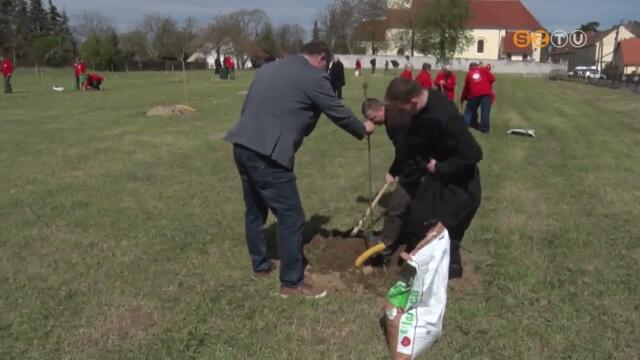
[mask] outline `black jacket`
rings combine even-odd
[[[411,115],[407,112],[390,108],[387,108],[386,113],[385,129],[388,136],[394,145],[395,155],[393,162],[389,168],[388,173],[395,177],[399,177],[406,169],[408,158],[408,152],[407,133],[409,129],[411,121]]]
[[[339,61],[333,63],[329,71],[329,75],[331,84],[333,88],[345,87],[346,83],[345,78],[344,68],[343,64]]]
[[[452,238],[461,238],[480,204],[481,191],[479,170],[477,166],[483,156],[481,148],[469,131],[455,105],[439,92],[431,90],[427,106],[413,117],[407,133],[408,158],[406,168],[401,177],[401,181],[414,183],[417,179],[419,184],[412,206],[410,217],[410,227],[420,233],[424,231],[427,224],[441,221],[448,228]],[[431,158],[437,161],[435,174],[428,173],[425,166]]]

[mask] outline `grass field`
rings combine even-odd
[[[277,276],[258,281],[252,279],[244,237],[241,189],[228,144],[220,140],[236,119],[253,73],[241,73],[235,82],[223,82],[202,71],[189,73],[190,102],[199,112],[188,117],[146,118],[143,113],[154,105],[182,103],[184,97],[177,73],[108,74],[103,93],[52,92],[52,84],[71,85],[71,71],[48,71],[40,81],[32,70],[22,69],[14,76],[15,95],[0,97],[0,359],[387,359],[387,348],[377,323],[382,311],[376,294],[341,292],[322,301],[282,300],[276,296]],[[635,94],[535,78],[499,75],[491,136],[474,133],[483,148],[483,204],[463,244],[475,268],[479,283],[463,291],[451,289],[445,322],[445,334],[425,359],[637,359],[640,354],[640,150],[640,98]],[[307,218],[322,219],[322,229],[346,229],[353,226],[365,206],[356,199],[368,195],[366,142],[359,143],[324,118],[297,155],[296,170]],[[381,185],[393,151],[383,131],[377,131],[372,141],[376,187]],[[348,105],[357,110],[363,91],[353,78],[345,92]],[[508,136],[506,130],[512,127],[536,128],[537,139]],[[369,77],[371,95],[381,95],[390,77]]]

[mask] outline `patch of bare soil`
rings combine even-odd
[[[305,246],[305,252],[310,264],[306,274],[307,279],[312,283],[326,288],[334,293],[366,293],[381,297],[385,296],[389,288],[398,280],[401,267],[399,260],[400,249],[386,267],[376,267],[366,266],[362,268],[355,268],[355,259],[366,250],[365,240],[361,238],[326,237],[316,236]],[[472,257],[463,250],[462,255],[464,274],[462,279],[450,280],[449,285],[450,290],[461,293],[481,286],[481,277],[476,271]]]

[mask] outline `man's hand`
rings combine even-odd
[[[368,120],[367,120],[363,123],[364,125],[366,130],[366,134],[369,135],[373,134],[375,130],[375,125],[372,121]]]
[[[432,174],[435,174],[437,162],[435,159],[431,159],[429,163],[428,163],[426,167],[428,172]]]
[[[387,173],[385,177],[385,180],[387,184],[390,184],[396,181],[396,178],[392,175],[389,173]]]

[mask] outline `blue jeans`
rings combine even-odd
[[[476,128],[481,131],[487,133],[490,131],[490,123],[491,101],[491,96],[480,96],[468,100],[465,111],[464,116],[464,120],[467,126],[470,126]],[[478,116],[477,111],[480,106],[481,112],[481,123],[479,127],[477,122]]]
[[[277,218],[277,227],[278,249],[281,262],[280,275],[280,282],[282,287],[296,287],[302,283],[304,277],[303,254],[303,230],[305,222],[305,216],[298,190],[295,175],[292,170],[286,168],[265,156],[240,145],[234,145],[233,151],[234,157],[242,182],[245,205],[245,226],[246,238],[253,268],[257,272],[270,270],[271,264],[267,254],[267,243],[263,230],[270,209]]]

